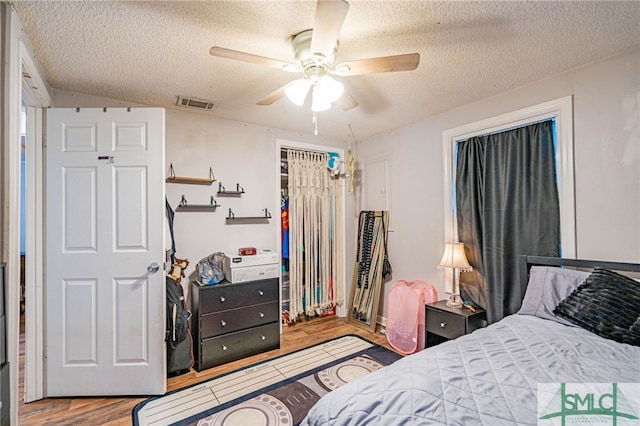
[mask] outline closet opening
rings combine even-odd
[[[344,316],[345,292],[344,194],[345,186],[344,178],[331,175],[328,165],[331,151],[343,155],[343,150],[279,140],[277,151],[278,155],[279,199],[281,208],[278,230],[279,235],[281,262],[281,300],[282,324],[286,325],[330,315]]]

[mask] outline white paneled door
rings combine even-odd
[[[45,342],[46,396],[137,395],[163,394],[166,389],[165,346],[164,342],[165,280],[162,266],[164,257],[164,110],[156,108],[108,109],[47,109],[46,182],[46,219]]]

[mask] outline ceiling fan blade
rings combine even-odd
[[[357,60],[338,64],[331,72],[338,75],[348,76],[378,73],[415,70],[419,64],[420,60],[419,52],[418,53],[406,54]]]
[[[353,96],[346,92],[335,102],[335,105],[339,106],[343,111],[347,111],[356,107],[360,104],[359,103]]]
[[[265,106],[270,105],[282,98],[285,94],[285,89],[294,82],[289,82],[272,92],[268,95],[256,103],[256,105]]]
[[[210,55],[230,59],[252,63],[260,65],[263,65],[292,72],[301,72],[300,68],[295,64],[266,57],[229,49],[217,46],[210,47]]]
[[[340,32],[350,5],[345,0],[318,0],[316,10],[311,43],[310,48],[311,54],[321,54],[325,57],[332,57]]]

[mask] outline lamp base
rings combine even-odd
[[[446,306],[453,308],[462,308],[463,304],[461,297],[455,294],[450,296],[448,301],[446,302]]]

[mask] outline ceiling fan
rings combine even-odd
[[[214,56],[274,67],[285,71],[302,73],[303,77],[285,84],[257,102],[257,105],[270,105],[285,95],[297,105],[303,105],[310,91],[312,95],[312,109],[313,113],[328,110],[335,101],[345,111],[357,107],[359,102],[348,93],[344,93],[343,83],[332,78],[329,74],[341,77],[378,73],[416,70],[421,56],[415,53],[355,60],[335,64],[335,58],[338,47],[338,38],[349,8],[349,2],[342,0],[317,0],[313,29],[306,30],[292,36],[291,41],[295,62],[288,62],[216,46],[210,48],[210,54]]]

